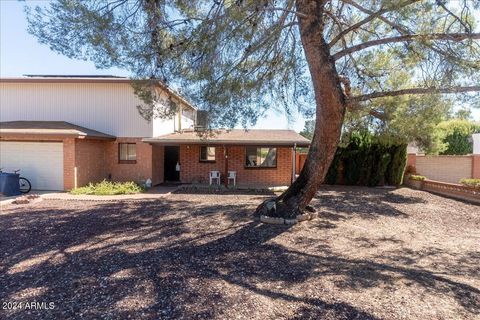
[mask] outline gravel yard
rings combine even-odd
[[[173,194],[158,200],[111,202],[46,200],[28,205],[8,205],[1,208],[0,216],[0,319],[281,319],[480,319],[480,207],[406,188],[395,190],[346,187],[328,187],[320,190],[313,204],[319,211],[320,218],[291,227],[260,224],[251,213],[266,195],[207,195]]]

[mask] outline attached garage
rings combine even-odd
[[[20,169],[20,175],[28,179],[32,185],[32,189],[41,190],[64,190],[63,179],[63,142],[28,142],[6,141],[0,141],[0,166],[4,171],[9,172]]]
[[[0,167],[6,172],[12,172],[20,168],[20,175],[28,179],[34,190],[68,190],[77,186],[81,186],[91,181],[98,181],[105,178],[104,165],[105,142],[114,141],[115,137],[103,133],[66,122],[52,121],[13,121],[9,122],[0,122]]]

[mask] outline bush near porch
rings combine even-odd
[[[84,194],[89,195],[110,195],[131,194],[140,193],[145,190],[140,186],[134,182],[114,182],[103,180],[102,182],[96,183],[90,183],[86,186],[78,188],[72,189],[69,193],[76,195],[80,195]]]

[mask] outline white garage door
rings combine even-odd
[[[0,141],[0,167],[6,172],[13,172],[13,170],[20,169],[20,175],[28,179],[32,185],[32,189],[41,190],[63,190],[63,143],[37,142],[20,142]]]

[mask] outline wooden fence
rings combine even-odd
[[[295,174],[297,174],[298,175],[302,169],[305,163],[307,157],[307,153],[298,153],[297,151],[296,155],[295,164]]]

